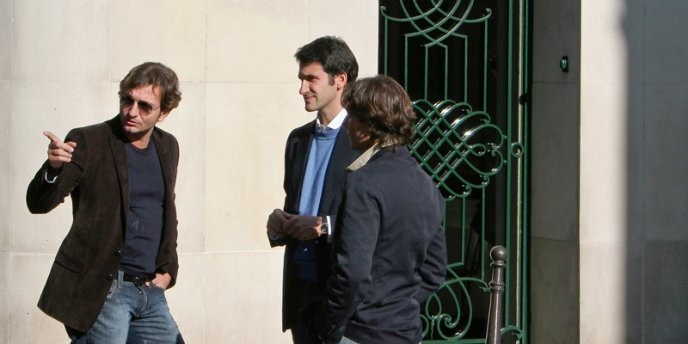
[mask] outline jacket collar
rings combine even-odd
[[[377,143],[372,146],[365,151],[355,160],[347,167],[347,171],[354,171],[359,169],[367,164],[381,149],[391,147],[400,143],[394,141],[390,141],[382,144]]]

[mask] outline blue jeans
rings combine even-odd
[[[183,343],[181,336],[176,323],[170,313],[163,289],[154,286],[150,287],[143,285],[138,286],[133,283],[122,281],[122,272],[118,279],[114,279],[106,300],[101,311],[94,324],[84,333],[71,334],[72,343],[79,344],[93,343],[98,344],[104,343],[121,344],[146,344],[153,343],[168,344]]]

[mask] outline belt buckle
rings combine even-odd
[[[140,286],[144,284],[147,282],[145,278],[143,277],[138,276],[134,276],[132,281],[136,286]]]

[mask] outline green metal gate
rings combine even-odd
[[[504,342],[528,343],[527,235],[528,109],[528,0],[380,0],[380,66],[380,73],[390,75],[404,85],[413,100],[418,117],[416,139],[410,148],[415,157],[435,181],[445,197],[445,229],[449,262],[447,279],[440,289],[423,307],[422,314],[424,343],[480,343],[485,341],[487,315],[489,306],[489,251],[493,245],[505,245],[509,254],[507,259],[503,338]]]

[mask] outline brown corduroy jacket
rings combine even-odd
[[[78,143],[71,162],[64,165],[54,183],[47,183],[44,177],[48,167],[47,160],[29,184],[26,199],[29,210],[33,213],[47,213],[63,202],[65,197],[71,196],[73,220],[70,230],[59,248],[38,304],[41,310],[70,327],[85,332],[95,321],[104,303],[113,279],[117,276],[124,245],[125,232],[127,227],[129,194],[129,181],[125,150],[126,139],[118,116],[106,122],[71,130],[65,140]],[[178,269],[177,242],[177,217],[175,203],[175,186],[179,153],[178,144],[174,136],[155,127],[152,135],[162,168],[165,188],[163,230],[156,261],[156,272],[169,273],[172,277],[170,287],[175,284]]]

